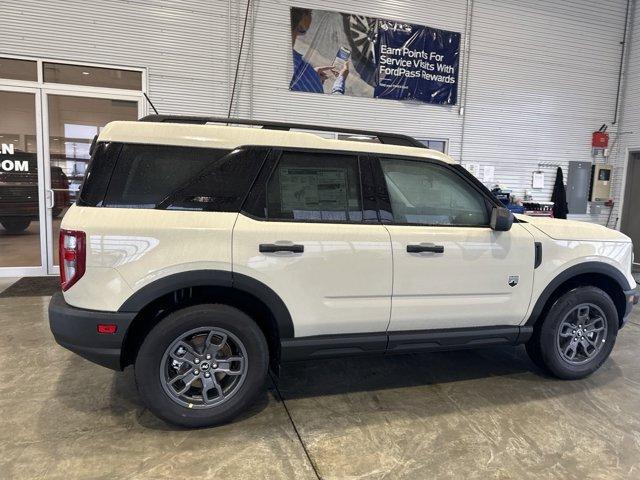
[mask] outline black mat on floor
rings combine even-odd
[[[57,276],[46,276],[44,277],[25,277],[20,279],[0,293],[0,298],[15,297],[48,296],[52,295],[60,290],[60,278]]]

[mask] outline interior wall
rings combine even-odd
[[[566,183],[569,161],[591,161],[591,134],[603,124],[613,122],[614,110],[626,11],[626,0],[568,1],[542,0],[524,3],[520,0],[476,0],[474,4],[469,79],[469,90],[464,132],[463,161],[495,166],[496,181],[512,188],[517,195],[523,195],[525,190],[536,200],[549,202],[558,166],[562,167]],[[539,169],[545,174],[545,188],[532,190],[532,172]],[[571,216],[575,218],[601,222],[606,221],[606,210],[602,216]],[[549,162],[552,166],[538,166]],[[596,161],[605,161],[600,155]]]
[[[546,189],[532,191],[530,177],[540,162],[558,163],[565,168],[570,160],[591,161],[590,136],[603,123],[612,123],[627,0],[579,0],[526,2],[522,0],[381,0],[366,3],[353,0],[253,0],[232,113],[238,116],[395,131],[423,138],[443,138],[449,141],[449,153],[458,160],[496,166],[495,181],[521,195],[526,189],[537,200],[549,200],[555,169],[546,169]],[[137,0],[105,0],[100,2],[27,0],[3,4],[3,37],[0,53],[44,57],[148,68],[149,94],[161,113],[226,115],[232,88],[246,5],[245,0]],[[461,51],[459,106],[444,106],[351,97],[323,96],[288,90],[292,66],[288,8],[293,5],[377,16],[462,32],[461,45],[470,44],[469,58]],[[615,198],[617,206],[624,159],[619,153],[633,137],[612,128]],[[605,223],[608,211],[599,216],[585,215],[577,218]],[[633,101],[634,87],[626,81],[624,93]],[[624,112],[621,118],[628,117],[632,129],[634,112]],[[636,71],[637,65],[629,65],[627,79]]]
[[[613,124],[627,5],[627,0],[588,0],[524,2],[520,0],[496,0],[405,2],[377,2],[365,8],[357,1],[325,1],[321,8],[383,17],[463,32],[461,45],[465,45],[465,35],[470,32],[468,60],[462,50],[460,84],[459,104],[451,107],[336,96],[324,96],[288,91],[292,63],[289,53],[288,8],[293,5],[318,9],[318,2],[302,1],[260,0],[250,16],[253,42],[241,69],[252,66],[255,80],[243,83],[239,111],[256,117],[339,125],[347,118],[349,125],[364,128],[393,129],[421,138],[446,138],[449,142],[449,154],[459,161],[495,166],[495,179],[486,185],[500,184],[520,197],[526,192],[538,201],[549,201],[558,166],[563,168],[566,183],[569,161],[610,162],[614,164],[614,183],[621,175],[615,142],[610,157],[592,156],[591,134],[604,123],[608,123],[612,141],[616,140],[619,122]],[[600,214],[570,215],[576,219],[615,226],[616,210],[609,216],[609,208],[602,208]],[[532,189],[532,175],[537,169],[545,173],[545,188]],[[237,20],[243,19],[243,2],[237,2]]]
[[[230,0],[140,0],[136,1],[104,0],[97,2],[71,0],[52,2],[45,0],[23,0],[2,3],[2,40],[0,44],[0,53],[148,68],[148,89],[155,105],[163,113],[221,114],[227,104],[228,14]]]
[[[632,16],[630,20],[631,29],[628,44],[623,91],[623,97],[624,101],[621,106],[621,114],[616,163],[616,181],[614,185],[616,195],[615,196],[618,201],[617,207],[614,212],[617,219],[617,224],[619,228],[619,220],[624,192],[624,183],[629,151],[640,151],[640,2],[636,1],[632,10]]]

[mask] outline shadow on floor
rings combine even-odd
[[[591,388],[608,384],[622,375],[619,367],[611,357],[602,369],[589,379],[578,381],[564,381],[546,376],[530,362],[523,347],[496,347],[478,350],[396,355],[381,357],[356,357],[299,362],[284,365],[276,382],[285,401],[307,398],[337,396],[361,392],[379,392],[390,389],[407,389],[401,395],[416,396],[429,395],[446,385],[453,385],[474,395],[490,398],[497,405],[509,405],[572,395]],[[93,401],[68,395],[68,383],[78,383],[78,372],[86,372],[88,383],[112,381],[107,403],[109,415],[115,418],[115,423],[131,421],[133,416],[142,427],[159,430],[181,430],[159,420],[144,408],[136,391],[133,368],[129,367],[123,372],[106,372],[97,378],[91,378],[91,370],[84,360],[75,358],[67,365],[57,381],[62,398],[68,398],[68,408],[89,413],[95,412],[96,407]],[[254,405],[236,421],[258,415],[268,406],[268,394],[266,390]],[[453,410],[455,406],[444,402],[427,415],[441,415]],[[391,409],[402,409],[402,401],[386,406]],[[269,381],[269,388],[276,397],[273,384]],[[467,384],[461,382],[480,380]]]
[[[513,383],[517,382],[518,388],[532,388],[524,397],[533,400],[549,396],[550,390],[537,388],[542,384],[559,387],[551,390],[560,395],[565,392],[572,393],[589,387],[584,381],[566,382],[546,375],[531,362],[523,347],[495,347],[484,349],[402,355],[393,355],[381,357],[333,359],[300,362],[284,365],[277,383],[285,400],[325,395],[338,395],[358,392],[424,386],[434,386],[481,379],[487,380],[473,383],[473,388],[489,391],[504,387],[505,381],[496,381],[503,377],[513,377]],[[610,359],[606,361],[609,368],[607,374],[599,371],[598,384],[607,383],[621,374],[614,360]],[[512,397],[503,399],[508,403],[518,401]]]
[[[60,399],[70,410],[92,416],[99,415],[103,417],[108,417],[107,424],[125,426],[133,423],[137,423],[146,428],[167,431],[177,431],[186,429],[168,424],[160,420],[147,410],[139,396],[136,387],[133,367],[129,366],[122,372],[111,371],[88,363],[80,357],[73,356],[65,365],[63,370],[58,378],[55,397]],[[267,387],[249,409],[238,417],[237,421],[257,415],[267,407],[269,401],[267,392],[275,390],[270,380]],[[103,395],[108,388],[108,394]]]

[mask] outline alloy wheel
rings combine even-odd
[[[587,363],[597,356],[604,346],[607,335],[607,320],[602,310],[596,305],[589,303],[584,303],[575,307],[566,314],[559,326],[557,336],[557,346],[562,359],[571,364],[578,365]]]
[[[191,330],[176,338],[165,351],[160,366],[160,378],[163,388],[172,400],[185,407],[195,409],[204,409],[218,406],[228,401],[240,389],[246,377],[248,360],[246,350],[243,344],[233,333],[220,328],[206,327]]]

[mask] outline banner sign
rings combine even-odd
[[[424,26],[376,18],[322,10],[295,8],[291,9],[291,30],[293,62],[293,74],[290,84],[290,90],[329,94],[344,94],[363,97],[402,100],[412,100],[436,104],[455,105],[457,101],[459,63],[460,33],[447,31]]]

